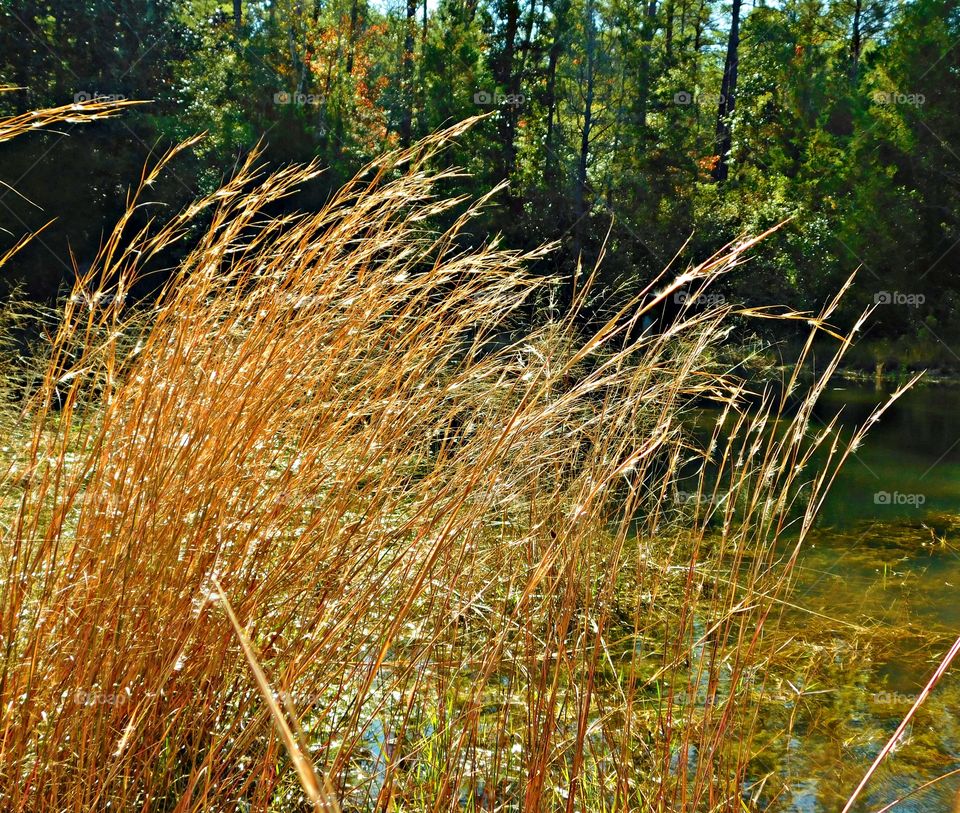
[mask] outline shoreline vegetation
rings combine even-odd
[[[630,332],[648,308],[686,286],[707,286],[737,268],[760,238],[741,240],[707,261],[660,280],[653,301],[640,297],[586,336],[575,322],[595,272],[580,277],[569,310],[527,328],[517,315],[557,284],[526,270],[545,250],[519,253],[492,241],[464,252],[456,238],[487,200],[470,201],[450,227],[435,229],[436,217],[465,201],[440,192],[455,171],[435,168],[438,153],[466,132],[470,121],[376,160],[317,212],[276,216],[269,208],[319,172],[314,164],[268,172],[253,153],[223,187],[142,230],[126,226],[178,149],[146,169],[123,218],[67,301],[40,382],[23,411],[4,410],[10,438],[0,492],[0,608],[2,624],[0,799],[15,810],[557,810],[743,811],[765,809],[783,793],[773,772],[758,776],[760,694],[787,679],[778,627],[799,553],[837,469],[913,378],[845,440],[810,417],[850,344],[837,336],[834,356],[808,384],[798,374],[839,304],[839,294],[819,316],[691,302],[664,331]],[[734,320],[756,317],[809,324],[809,337],[781,391],[768,387],[748,409],[749,382],[717,362]],[[202,213],[210,218],[148,315],[123,306],[149,258],[186,236]],[[697,399],[709,399],[723,410],[709,443],[697,444],[684,429],[684,417]],[[32,120],[108,115],[110,106],[79,104]],[[676,499],[693,466],[694,499]]]
[[[894,388],[917,377],[915,386],[960,385],[960,359],[956,359],[940,345],[929,351],[890,343],[884,340],[855,339],[849,351],[835,372],[836,379],[860,382],[875,382],[878,387]],[[772,342],[769,349],[756,351],[756,357],[746,364],[747,377],[760,381],[783,380],[792,372],[794,365],[783,361],[796,353],[798,349],[796,342],[789,341],[778,344]],[[817,378],[817,374],[832,357],[827,346],[818,346],[801,368],[801,376],[806,380]],[[734,344],[726,353],[730,356],[742,355],[755,349],[753,342],[740,345]]]
[[[151,190],[151,202],[175,211],[199,193],[210,193],[256,146],[274,167],[316,158],[326,171],[278,208],[315,210],[374,157],[480,113],[489,114],[447,152],[450,164],[469,169],[452,186],[472,200],[508,182],[472,226],[471,239],[501,232],[510,247],[529,251],[554,240],[558,248],[535,263],[540,275],[569,274],[581,258],[588,268],[603,254],[601,287],[623,303],[656,277],[679,252],[697,264],[745,234],[755,235],[787,222],[753,252],[750,268],[713,292],[753,307],[775,302],[815,314],[856,269],[861,269],[837,316],[846,325],[873,306],[869,338],[892,343],[880,359],[888,369],[953,366],[956,359],[934,345],[960,340],[960,309],[955,270],[960,262],[960,188],[954,171],[960,150],[960,10],[954,0],[790,0],[774,3],[667,0],[628,5],[612,0],[390,0],[130,0],[119,11],[115,0],[8,0],[0,10],[0,82],[18,86],[0,97],[0,116],[79,100],[150,99],[121,118],[100,122],[81,139],[61,138],[71,125],[22,139],[4,148],[0,175],[7,220],[25,231],[45,230],[0,277],[0,290],[20,283],[34,300],[52,301],[97,254],[104,228],[124,214],[123,190],[161,150],[198,132],[207,133]],[[175,248],[156,263],[156,275],[135,294],[151,294],[183,256]],[[139,227],[156,211],[145,207],[131,221]]]

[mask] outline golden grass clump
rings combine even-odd
[[[810,410],[830,371],[814,383],[797,411],[781,414],[788,395],[769,390],[757,411],[742,408],[746,385],[711,362],[734,311],[730,305],[692,306],[664,333],[627,331],[644,312],[634,304],[585,337],[575,313],[523,330],[520,307],[557,282],[527,271],[535,257],[489,244],[464,250],[461,236],[482,202],[445,199],[434,190],[454,173],[433,168],[435,155],[467,123],[372,164],[318,212],[277,216],[273,206],[318,173],[313,165],[265,173],[253,155],[231,181],[167,222],[130,233],[129,219],[174,151],[146,173],[126,215],[66,304],[45,377],[26,417],[29,435],[10,462],[1,509],[0,799],[7,810],[577,810],[741,810],[754,802],[746,790],[757,692],[773,653],[764,634],[804,535],[843,450],[835,432],[809,433]],[[183,236],[202,212],[211,221],[150,310],[125,305],[126,295],[151,258]],[[704,285],[741,262],[750,240],[660,285],[659,300],[690,284]],[[696,403],[708,399],[724,405],[711,445],[694,445],[684,419]],[[807,473],[816,447],[826,448],[829,469]],[[779,544],[792,527],[794,548]],[[434,229],[444,212],[453,226]]]

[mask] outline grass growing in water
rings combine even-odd
[[[372,164],[318,213],[272,217],[267,211],[317,172],[312,165],[265,174],[251,157],[232,181],[165,223],[130,234],[129,220],[173,152],[146,173],[125,217],[67,303],[22,443],[4,480],[0,550],[2,627],[0,789],[10,810],[195,810],[392,809],[741,810],[748,804],[757,683],[775,656],[763,630],[777,615],[793,561],[844,449],[831,429],[810,432],[810,411],[834,367],[812,385],[799,410],[784,413],[785,395],[766,394],[759,409],[743,409],[745,385],[712,361],[735,310],[724,303],[689,309],[667,331],[631,338],[626,317],[643,319],[636,303],[587,337],[577,325],[586,282],[567,317],[518,333],[518,309],[553,284],[525,270],[534,258],[491,244],[465,251],[458,240],[480,200],[440,233],[430,227],[436,216],[466,202],[436,197],[434,187],[453,173],[431,170],[432,158],[461,126]],[[125,296],[149,259],[184,235],[202,211],[212,220],[149,314],[123,307]],[[661,299],[690,284],[705,284],[739,264],[754,241],[746,241],[660,285]],[[703,397],[726,406],[711,447],[698,450],[683,427],[683,413]],[[693,499],[676,497],[692,463],[700,469]],[[816,447],[827,446],[826,468],[806,470]],[[777,544],[788,531],[797,542],[785,560]],[[269,683],[277,703],[264,703],[257,681]],[[270,715],[283,715],[286,733],[278,738]],[[833,306],[812,323],[820,331]]]

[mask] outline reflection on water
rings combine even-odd
[[[906,393],[871,431],[866,442],[850,460],[834,488],[821,519],[824,524],[848,524],[859,519],[886,521],[909,517],[922,517],[931,512],[960,513],[960,387],[955,386],[916,387]],[[826,391],[816,411],[817,420],[827,422],[838,414],[843,426],[851,428],[866,421],[872,409],[888,397],[889,393],[870,387],[848,385]]]
[[[878,424],[838,478],[799,564],[793,602],[818,615],[788,609],[784,619],[810,649],[811,672],[800,676],[796,700],[765,711],[765,727],[771,732],[768,752],[760,760],[788,789],[772,805],[778,809],[808,812],[838,810],[906,712],[960,629],[960,386],[930,386],[909,391]],[[960,663],[945,678],[917,716],[911,729],[870,784],[858,810],[876,810],[926,781],[960,767]],[[827,392],[816,414],[825,424],[837,414],[846,429],[863,422],[887,394],[870,387],[848,385]],[[897,811],[953,811],[960,782],[955,776],[903,802]],[[803,685],[809,675],[816,675],[812,685]]]

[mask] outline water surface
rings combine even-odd
[[[873,429],[864,445],[850,458],[835,484],[799,564],[797,584],[791,600],[809,612],[787,611],[786,620],[809,645],[817,676],[808,686],[798,674],[800,695],[784,698],[782,713],[774,707],[766,713],[771,731],[788,729],[770,742],[769,766],[790,789],[777,804],[782,810],[812,812],[837,810],[898,724],[960,630],[960,387],[954,385],[920,386],[905,394]],[[869,785],[859,810],[876,810],[928,780],[960,767],[960,663],[956,665],[930,698],[884,768]],[[865,421],[873,408],[891,394],[883,387],[849,384],[830,389],[817,407],[816,420],[826,423],[837,414],[846,431]],[[960,788],[960,778],[953,777],[903,802],[898,811],[952,811]]]

